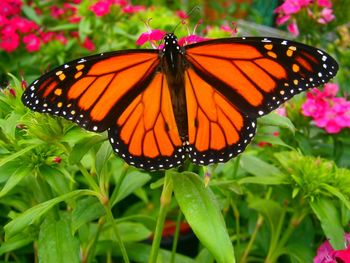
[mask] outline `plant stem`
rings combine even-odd
[[[81,163],[78,163],[78,166],[85,179],[90,187],[92,189],[98,193],[100,193],[100,189],[99,187],[93,178],[93,177]]]
[[[232,178],[236,178],[237,177],[237,173],[241,157],[241,155],[239,155],[235,158],[234,163],[234,165],[232,174]]]
[[[127,252],[118,230],[117,225],[115,221],[112,213],[110,207],[109,203],[107,202],[104,206],[105,209],[108,222],[110,223],[114,232],[114,234],[116,238],[121,251],[122,256],[125,263],[129,263],[130,262],[128,257]]]
[[[156,263],[161,239],[164,226],[164,222],[165,220],[168,207],[171,201],[172,192],[173,188],[172,183],[171,176],[170,172],[167,171],[165,174],[165,178],[162,193],[161,195],[160,208],[158,216],[157,223],[153,240],[150,257],[148,262],[151,263]]]
[[[173,263],[175,262],[175,258],[177,246],[180,232],[181,221],[182,219],[182,213],[180,209],[179,211],[176,223],[176,227],[173,239],[172,251],[171,258],[170,262]]]
[[[255,228],[252,234],[248,244],[245,249],[243,255],[240,260],[240,263],[244,263],[247,262],[247,258],[254,242],[255,242],[256,237],[259,230],[263,223],[264,219],[262,215],[260,214],[259,214],[255,227]]]

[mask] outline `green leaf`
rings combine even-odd
[[[96,155],[96,170],[97,174],[101,174],[102,170],[106,165],[106,164],[110,157],[113,153],[113,150],[111,146],[110,145],[109,141],[106,141],[102,143],[102,144]]]
[[[263,177],[280,176],[282,173],[278,168],[254,156],[247,154],[242,154],[241,157],[240,164],[241,168],[248,172],[248,173],[252,174],[256,176]]]
[[[99,218],[106,213],[102,205],[97,198],[89,196],[81,198],[77,202],[76,207],[73,211],[72,214],[72,229],[74,234],[76,230],[77,230],[83,225]]]
[[[59,195],[65,194],[69,192],[71,188],[70,185],[69,180],[61,171],[54,167],[46,165],[43,165],[40,167],[40,171],[42,175],[54,191]]]
[[[39,204],[27,210],[14,219],[4,226],[5,234],[5,240],[9,239],[18,233],[22,231],[30,225],[38,222],[44,214],[48,212],[52,207],[61,202],[67,200],[81,196],[86,195],[96,195],[96,192],[89,190],[76,190],[64,195],[57,197],[45,202]]]
[[[35,23],[40,25],[41,23],[41,18],[38,16],[33,8],[27,5],[23,5],[22,8],[22,10],[26,17],[30,18],[29,19],[34,21]]]
[[[125,246],[129,257],[132,262],[147,263],[149,259],[149,256],[151,252],[151,246],[146,244],[138,243],[126,243]],[[117,256],[121,254],[119,249],[115,249],[115,244],[111,243],[103,242],[99,242],[97,246],[99,251],[103,250],[103,254],[107,253],[107,251],[112,251],[113,255]],[[158,256],[157,263],[166,263],[171,262],[171,251],[166,250],[160,248]],[[195,263],[194,260],[186,256],[180,254],[176,254],[174,263]]]
[[[19,167],[8,179],[3,187],[0,192],[0,198],[2,198],[4,196],[20,182],[26,175],[30,174],[31,170],[31,168],[27,167]]]
[[[21,156],[27,152],[38,146],[39,146],[39,144],[36,144],[28,146],[27,147],[8,156],[4,158],[0,161],[0,167],[8,162],[9,162],[16,159],[17,158]]]
[[[192,229],[201,242],[212,254],[219,263],[235,262],[233,247],[228,234],[223,217],[218,207],[213,193],[210,188],[206,188],[202,180],[195,174],[187,172],[181,173],[171,172],[175,196],[181,209]]]
[[[283,141],[282,140],[279,136],[269,135],[263,135],[257,134],[255,138],[256,141],[261,142],[271,143],[273,145],[277,145],[285,147],[290,149],[294,149],[294,148],[287,144]]]
[[[123,178],[122,182],[120,182],[120,186],[116,195],[116,197],[113,193],[113,196],[115,196],[115,198],[112,202],[112,206],[113,206],[120,201],[132,193],[137,189],[141,187],[148,182],[151,178],[149,174],[141,172],[137,170],[129,173]]]
[[[208,250],[209,249],[204,248],[202,249],[201,250],[196,257],[196,262],[199,263],[214,263],[214,259]]]
[[[276,185],[285,184],[287,183],[286,178],[286,176],[262,176],[260,177],[244,177],[238,180],[239,184],[252,184],[271,185]]]
[[[330,200],[322,197],[314,200],[314,201],[309,203],[312,209],[321,223],[321,226],[324,232],[330,243],[335,250],[340,250],[345,249],[344,230],[341,224],[341,219],[338,211],[333,202]]]
[[[293,258],[298,262],[300,263],[309,262],[313,262],[313,257],[315,252],[312,250],[311,246],[305,246],[305,244],[300,244],[292,243],[294,244],[289,244],[281,250],[282,254],[286,254]]]
[[[129,222],[118,222],[117,225],[118,231],[124,243],[125,242],[131,242],[142,241],[147,239],[151,236],[152,232],[142,224],[141,223]],[[99,240],[115,240],[113,231],[110,225],[107,225],[103,230],[100,235]]]
[[[290,120],[289,118],[279,115],[275,113],[271,113],[267,115],[266,115],[259,119],[259,123],[265,125],[273,126],[277,126],[289,129],[294,135],[295,130],[296,130],[293,124]]]
[[[65,216],[59,220],[55,220],[48,216],[40,227],[40,230],[38,244],[38,252],[39,262],[47,262],[64,263],[68,262],[73,263],[75,262],[80,263],[79,252],[80,252],[79,243],[78,239],[73,236],[70,226],[70,222],[67,216]]]
[[[0,255],[4,254],[5,253],[10,252],[25,246],[31,243],[32,243],[34,238],[32,237],[27,236],[21,233],[21,234],[14,236],[10,239],[6,240],[6,241],[1,243],[0,250]]]
[[[101,142],[105,140],[104,136],[98,135],[94,135],[88,138],[85,138],[78,142],[73,148],[71,153],[70,154],[69,160],[71,164],[75,164],[79,162],[83,157],[92,147]]]

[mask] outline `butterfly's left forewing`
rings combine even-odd
[[[40,112],[44,112],[63,117],[67,119],[75,122],[80,126],[88,130],[95,131],[104,131],[110,126],[127,106],[148,84],[154,76],[156,69],[159,64],[158,52],[151,50],[131,50],[126,52],[122,51],[102,54],[79,59],[63,65],[44,75],[30,85],[25,91],[22,97],[23,103],[31,109]]]

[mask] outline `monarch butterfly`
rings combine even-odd
[[[160,50],[152,50],[144,49],[109,52],[78,59],[54,69],[33,82],[25,91],[22,97],[23,103],[32,110],[61,116],[90,131],[99,132],[108,131],[109,140],[115,152],[131,165],[148,170],[166,169],[180,165],[187,158],[196,164],[203,165],[220,162],[225,162],[243,151],[255,135],[257,118],[268,113],[293,96],[311,87],[320,85],[330,80],[338,70],[337,62],[323,51],[297,42],[275,38],[250,37],[217,39],[191,44],[184,47],[179,46],[177,38],[172,32],[163,37],[164,47]]]

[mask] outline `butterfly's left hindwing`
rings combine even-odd
[[[32,110],[45,113],[50,113],[54,115],[60,116],[75,122],[80,126],[88,130],[95,131],[104,131],[110,126],[134,98],[145,88],[152,78],[159,63],[158,56],[158,52],[151,50],[137,50],[126,52],[112,52],[79,59],[63,65],[44,75],[29,85],[22,97],[23,103]]]
[[[128,163],[137,167],[149,170],[166,169],[180,165],[184,160],[186,156],[176,123],[172,106],[169,88],[165,75],[162,73],[158,72],[151,81],[144,91],[137,96],[129,105],[112,126],[108,130],[110,141],[116,153],[125,159]]]

